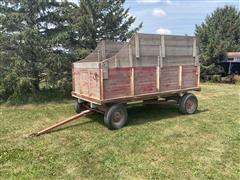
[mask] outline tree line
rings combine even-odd
[[[141,28],[143,24],[139,24],[136,28],[131,28],[136,19],[129,14],[129,9],[124,8],[124,4],[125,0],[82,0],[77,4],[66,1],[48,0],[0,0],[0,100],[5,100],[30,94],[36,94],[42,89],[57,89],[69,93],[71,90],[71,64],[76,61],[84,58],[90,51],[96,47],[98,41],[106,39],[117,41],[125,41]],[[226,7],[216,9],[212,14],[208,15],[203,23],[196,26],[195,33],[198,39],[202,79],[207,75],[219,74],[222,73],[221,67],[217,63],[220,55],[228,51],[240,51],[240,13],[234,6],[224,6]]]
[[[236,7],[227,5],[221,8],[217,8],[212,14],[206,16],[206,20],[199,25],[196,25],[195,35],[197,36],[199,49],[199,54],[201,69],[201,78],[206,80],[209,76],[213,78],[216,75],[220,77],[227,74],[219,64],[219,60],[221,55],[222,55],[226,52],[240,52],[240,11]]]
[[[130,28],[136,19],[129,14],[129,10],[123,7],[125,0],[82,0],[77,4],[66,1],[46,0],[1,0],[0,5],[0,99],[7,99],[11,97],[21,96],[32,93],[36,93],[43,88],[54,88],[69,92],[71,88],[71,63],[85,57],[90,51],[96,47],[98,41],[105,39],[124,41],[128,39],[135,32],[141,27],[140,23],[138,27]]]

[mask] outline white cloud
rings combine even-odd
[[[155,3],[164,2],[168,4],[172,4],[172,1],[170,0],[135,0],[139,3]]]
[[[137,0],[138,3],[157,3],[161,2],[161,0]]]
[[[155,16],[160,16],[158,17],[166,16],[166,12],[164,10],[160,9],[153,9],[152,14]]]
[[[168,4],[172,4],[172,1],[170,0],[166,0],[167,5]]]
[[[156,33],[160,34],[164,34],[168,35],[172,33],[171,30],[163,28],[158,28],[160,29],[157,29]]]

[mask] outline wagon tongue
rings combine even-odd
[[[38,132],[33,133],[28,136],[31,137],[36,137],[46,133],[48,133],[52,130],[65,124],[75,120],[81,117],[89,114],[93,112],[93,110],[91,109],[87,109],[89,110],[86,110],[76,115],[70,117],[64,120],[53,125]]]

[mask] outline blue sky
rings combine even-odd
[[[240,0],[126,0],[125,7],[130,9],[130,15],[136,16],[137,20],[135,24],[136,25],[143,21],[143,27],[139,32],[148,33],[172,34],[181,35],[186,35],[184,34],[193,35],[194,33],[196,24],[201,24],[204,20],[206,16],[212,12],[218,7],[222,7],[227,4],[237,6],[235,7],[240,8]]]

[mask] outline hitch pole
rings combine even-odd
[[[55,128],[56,128],[72,121],[77,119],[82,116],[89,114],[94,111],[90,109],[89,109],[87,110],[86,110],[76,115],[70,117],[60,122],[53,125],[38,132],[34,133],[33,133],[29,136],[32,137],[39,136],[52,130]]]

